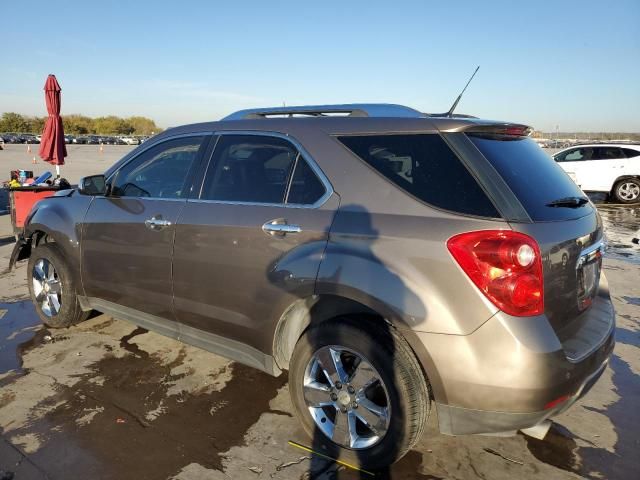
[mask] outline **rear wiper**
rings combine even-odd
[[[553,201],[546,204],[546,206],[551,207],[559,207],[576,208],[580,207],[589,202],[588,198],[580,197],[564,197],[566,198],[561,198]]]

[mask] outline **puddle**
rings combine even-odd
[[[245,434],[264,412],[269,412],[269,403],[286,382],[286,375],[275,378],[243,365],[232,363],[225,367],[231,370],[231,377],[222,390],[206,393],[166,395],[170,385],[189,373],[171,374],[186,358],[185,347],[181,347],[175,360],[165,365],[158,358],[143,351],[131,341],[134,337],[148,333],[144,329],[136,328],[121,339],[121,345],[129,354],[117,359],[110,352],[90,367],[92,371],[72,387],[60,386],[59,394],[51,400],[61,404],[35,423],[13,434],[34,433],[44,440],[41,448],[29,457],[38,465],[48,465],[48,474],[54,478],[63,478],[71,468],[78,476],[89,478],[96,475],[102,478],[167,478],[194,462],[210,469],[222,469],[222,454],[234,446],[242,445]],[[86,413],[93,411],[90,422],[81,422]],[[152,418],[147,415],[156,409]]]
[[[31,300],[12,303],[0,303],[0,375],[13,370],[18,374],[22,371],[22,353],[36,344],[41,343],[47,331],[42,325]]]
[[[632,243],[632,239],[640,228],[640,206],[616,206],[603,204],[599,204],[598,209],[603,221],[607,242],[606,255],[610,257],[628,261],[636,264],[640,264],[640,247]]]
[[[629,304],[633,305],[640,306],[640,297],[634,297],[626,296],[622,296],[622,299]]]

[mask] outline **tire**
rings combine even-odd
[[[36,247],[29,258],[27,276],[30,294],[38,315],[43,323],[50,328],[64,328],[81,322],[87,319],[90,313],[82,311],[76,295],[76,287],[74,278],[62,254],[54,243],[45,243]]]
[[[331,457],[370,469],[386,467],[400,459],[412,448],[422,435],[430,410],[429,385],[413,352],[405,340],[390,326],[368,319],[340,318],[309,328],[296,344],[290,364],[289,385],[294,410],[304,429],[313,439],[313,449]],[[337,381],[330,382],[324,373],[325,367],[319,359],[324,358],[327,364],[336,353],[344,368],[346,384],[338,385]],[[354,417],[356,436],[337,434],[335,424],[348,425]],[[358,390],[363,378],[376,377],[380,380],[366,389]],[[370,409],[373,405],[381,413],[386,405],[388,415],[375,416]],[[365,418],[376,424],[376,430],[371,430],[363,420]],[[310,405],[327,403],[321,407]],[[330,438],[331,430],[335,436]]]
[[[634,178],[626,178],[616,183],[612,192],[614,198],[618,203],[627,204],[640,202],[640,179]]]

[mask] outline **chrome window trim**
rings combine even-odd
[[[109,176],[105,180],[105,185],[113,178],[125,167],[144,153],[152,148],[167,142],[170,141],[182,138],[195,137],[210,137],[214,135],[210,130],[206,132],[195,132],[179,134],[164,137],[154,142],[137,152]],[[186,201],[188,198],[175,198],[153,197],[138,197],[102,195],[95,198],[116,198],[121,199],[125,198],[151,200],[174,201]]]
[[[300,142],[290,135],[277,132],[268,131],[242,130],[219,130],[212,133],[218,136],[218,141],[225,135],[264,136],[278,138],[286,141],[293,145],[299,153],[296,159],[296,166],[299,155],[303,158],[311,168],[325,188],[325,193],[317,201],[312,204],[297,204],[281,202],[277,203],[251,202],[202,199],[203,187],[215,153],[215,147],[208,161],[203,177],[198,198],[191,199],[187,199],[187,202],[209,203],[214,204],[235,205],[300,208],[317,209],[324,205],[333,194],[334,190],[330,182],[313,158],[303,146]],[[292,181],[294,172],[292,172],[290,181]]]

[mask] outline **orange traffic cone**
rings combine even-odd
[[[31,147],[28,143],[27,146],[27,153],[31,153],[32,149],[31,151]]]
[[[32,160],[32,164],[36,164],[38,163],[36,159],[36,156],[33,156]]]

